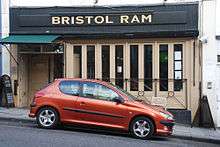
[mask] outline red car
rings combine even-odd
[[[174,123],[173,115],[167,111],[160,107],[150,105],[140,101],[136,98],[127,92],[116,86],[102,81],[96,80],[74,79],[59,79],[54,82],[45,88],[41,90],[36,93],[32,103],[29,116],[32,117],[36,117],[38,125],[43,128],[54,128],[60,123],[64,124],[67,123],[84,124],[124,130],[131,133],[135,137],[144,139],[148,139],[153,135],[164,135],[166,136],[172,134],[172,130]]]

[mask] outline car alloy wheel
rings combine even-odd
[[[52,128],[56,127],[56,126],[58,122],[58,115],[56,111],[57,110],[52,109],[54,108],[47,107],[45,108],[43,108],[39,110],[37,117],[37,122],[40,127],[45,128]]]
[[[138,122],[137,120],[133,126],[133,130],[136,136],[138,136],[142,138],[147,136],[148,135],[150,131],[150,127],[148,122],[144,120],[139,120]]]
[[[137,138],[146,139],[150,138],[152,135],[154,131],[154,126],[151,120],[145,117],[139,117],[135,119],[134,119],[131,124],[130,129],[131,134],[135,137]]]

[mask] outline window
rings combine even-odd
[[[183,70],[182,65],[183,67],[182,62],[183,64],[182,60],[183,62],[182,57],[182,48],[183,48],[182,44],[174,44],[174,91],[179,91],[183,88],[182,79],[182,68]]]
[[[87,83],[83,83],[83,86],[82,91],[83,97],[85,97],[89,98],[102,100],[111,101],[113,100],[113,98],[119,97],[117,93],[110,89],[102,85],[96,83],[90,82],[85,82]]]
[[[63,67],[64,69],[64,65],[63,61],[64,63],[63,56],[64,58],[63,54],[55,54],[54,57],[53,62],[54,60],[54,68],[50,70],[53,70],[54,74],[53,79],[62,78],[64,74],[63,71],[64,73]],[[49,60],[51,59],[50,57]]]
[[[220,63],[220,55],[217,55],[217,62]]]
[[[168,45],[166,44],[163,44],[159,45],[159,53],[160,73],[159,71],[160,77],[160,91],[168,91]]]
[[[55,44],[47,44],[43,45],[37,44],[19,44],[18,47],[18,52],[21,53],[53,53],[62,54],[63,52],[63,47],[64,49],[63,45],[59,44],[53,45]]]
[[[123,77],[123,69],[124,71],[123,66],[123,45],[116,45],[115,48],[115,75],[116,79],[115,80],[115,84],[123,89],[124,82]]]
[[[102,80],[105,81],[109,82],[110,80],[110,46],[108,45],[102,45]]]
[[[93,45],[88,45],[87,48],[87,78],[90,79],[94,79],[95,77],[95,46]]]
[[[59,86],[61,92],[66,94],[75,96],[79,96],[80,89],[80,85],[79,82],[75,81],[62,81]]]
[[[144,91],[152,91],[152,45],[144,45]]]
[[[133,91],[138,91],[138,45],[130,45],[130,81],[131,79],[130,84],[130,90]]]
[[[74,46],[73,53],[78,55],[79,59],[79,76],[81,79],[82,75],[82,61],[81,63],[82,55],[82,46],[80,45],[78,46]]]

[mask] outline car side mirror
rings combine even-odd
[[[112,99],[114,100],[113,101],[117,103],[124,103],[124,99],[120,97],[116,97]]]

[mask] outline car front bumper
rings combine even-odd
[[[176,124],[174,123],[176,122],[172,121],[161,120],[160,123],[161,124],[168,127],[172,127]]]
[[[173,132],[173,128],[175,124],[174,120],[161,120],[158,128],[156,131],[156,135],[165,136],[171,135]]]

